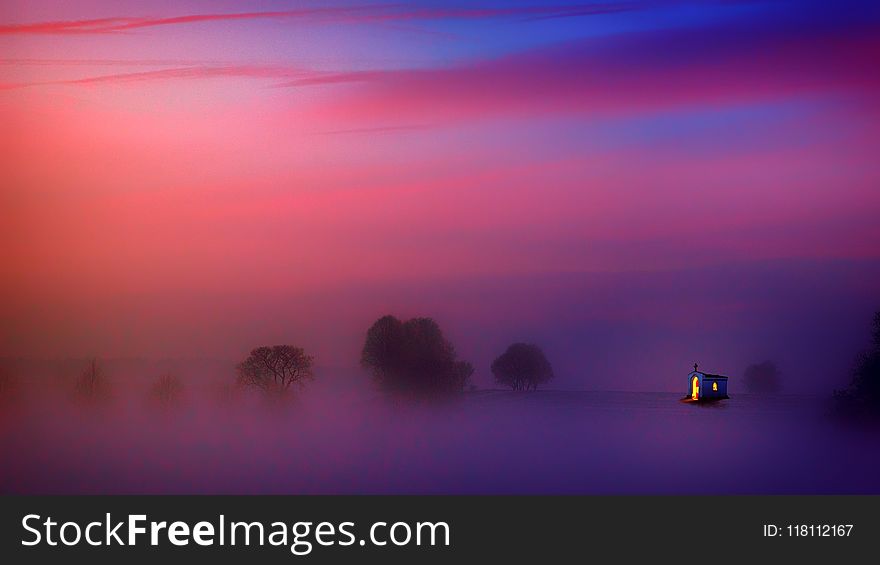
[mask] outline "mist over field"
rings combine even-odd
[[[8,493],[740,493],[876,493],[880,460],[871,431],[856,433],[828,419],[828,397],[732,393],[733,399],[705,407],[681,404],[682,393],[482,390],[443,400],[404,400],[377,392],[360,372],[320,371],[314,383],[281,402],[232,388],[219,363],[115,363],[105,363],[110,386],[107,396],[98,400],[77,399],[68,377],[34,376],[17,388],[15,403],[4,403],[0,421],[0,491]],[[159,369],[182,375],[183,391],[170,402],[159,401],[152,387]]]
[[[838,262],[752,265],[664,273],[569,275],[500,281],[492,279],[327,292],[303,301],[272,296],[241,302],[222,302],[224,308],[188,318],[210,300],[206,296],[174,313],[145,312],[124,339],[127,346],[197,352],[221,352],[232,358],[96,358],[94,362],[74,357],[3,359],[0,392],[0,492],[18,493],[877,493],[880,458],[873,446],[875,428],[846,427],[831,417],[831,393],[849,383],[857,353],[870,344],[870,307],[878,268],[874,263]],[[367,369],[356,366],[370,317],[364,304],[381,305],[395,312],[426,312],[435,307],[457,354],[475,367],[464,393],[440,397],[405,398],[382,390]],[[236,365],[257,342],[296,342],[317,353],[312,379],[294,385],[282,400],[237,385]],[[489,370],[490,361],[516,338],[541,343],[553,365],[554,378],[535,392],[503,391]],[[704,370],[729,375],[731,399],[708,407],[681,404],[693,360]],[[781,392],[749,393],[746,368],[767,359],[777,369]],[[70,343],[115,344],[105,326],[87,325]],[[54,325],[45,337],[49,350],[61,326]],[[319,312],[329,315],[305,329],[300,320],[316,319]],[[161,333],[154,324],[180,320]],[[131,313],[120,305],[119,320]]]
[[[578,390],[681,391],[681,379],[695,361],[709,371],[740,378],[748,364],[772,358],[786,375],[784,390],[793,393],[825,394],[847,383],[855,354],[867,344],[871,313],[875,310],[880,261],[790,260],[743,262],[658,271],[455,277],[362,284],[348,283],[308,292],[282,291],[258,293],[173,292],[127,296],[118,291],[81,304],[44,301],[38,309],[19,303],[9,305],[2,351],[6,358],[45,359],[83,358],[216,359],[230,372],[251,348],[261,344],[296,343],[315,356],[317,364],[330,370],[356,368],[366,329],[379,315],[430,316],[437,320],[462,357],[475,365],[474,383],[483,388],[494,386],[488,365],[510,342],[521,341],[540,343],[552,361],[556,375],[553,387]]]
[[[112,0],[2,0],[0,27],[0,492],[445,493],[879,493],[876,439],[880,413],[880,290],[880,4],[864,0],[631,1],[427,0],[388,3],[375,0]],[[691,393],[692,405],[681,404],[696,364],[730,392]]]

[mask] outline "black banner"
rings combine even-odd
[[[679,562],[704,562],[708,559],[833,559],[839,562],[872,551],[880,532],[880,497],[840,496],[556,496],[62,496],[30,497],[8,496],[2,498],[1,554],[5,563],[43,562],[136,563],[189,563],[196,559],[219,563],[241,562],[287,563],[305,560],[316,564],[364,559],[395,563],[444,563],[462,559],[489,559],[497,563],[586,562],[592,560],[674,559]]]

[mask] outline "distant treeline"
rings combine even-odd
[[[382,391],[411,396],[447,396],[475,388],[472,379],[474,368],[470,362],[460,359],[453,344],[446,338],[436,321],[430,318],[399,319],[388,314],[378,319],[367,329],[359,363]],[[314,378],[314,357],[296,345],[257,346],[236,368],[236,379],[223,397],[230,396],[233,389],[252,389],[271,397],[283,397],[292,389],[302,387]],[[880,311],[873,316],[870,347],[857,356],[848,388],[833,392],[834,413],[850,419],[880,421]],[[496,383],[516,391],[533,391],[554,377],[552,365],[539,345],[514,342],[492,362],[489,368]],[[111,384],[99,359],[91,357],[73,378],[72,392],[76,398],[86,403],[100,403],[111,396]],[[781,372],[773,361],[765,361],[747,366],[742,381],[751,393],[775,393],[781,390]],[[184,383],[173,371],[165,370],[150,385],[150,398],[163,407],[173,404],[183,396]],[[4,365],[0,370],[0,402],[7,402],[20,392],[21,383],[14,375],[19,371]],[[48,372],[43,366],[40,372]]]
[[[473,386],[472,379],[474,368],[470,362],[460,359],[453,344],[447,339],[436,321],[430,318],[414,318],[403,321],[389,314],[375,321],[367,331],[361,353],[360,364],[371,376],[380,388],[388,392],[420,396],[435,396],[459,393]],[[302,386],[313,378],[314,357],[306,353],[303,348],[292,345],[256,347],[237,368],[239,385],[254,388],[273,395],[283,394],[295,386]],[[492,363],[491,370],[497,383],[519,390],[533,390],[553,377],[552,367],[541,349],[535,345],[517,343],[512,345]]]

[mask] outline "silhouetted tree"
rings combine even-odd
[[[395,380],[394,373],[401,368],[403,355],[404,337],[403,323],[394,316],[387,315],[380,318],[368,329],[362,351],[360,362],[362,367],[371,371],[379,384],[385,388],[391,388]]]
[[[744,380],[747,388],[749,392],[758,393],[777,393],[781,388],[781,374],[774,362],[768,360],[761,363],[749,365],[745,371]]]
[[[874,352],[880,352],[880,311],[874,313],[872,328],[871,335],[872,333],[872,346]]]
[[[389,315],[379,319],[368,329],[361,355],[361,365],[372,373],[378,384],[385,390],[428,394],[462,392],[474,372],[471,364],[457,359],[455,349],[445,337],[436,322],[429,318],[414,318],[403,322]]]
[[[537,345],[521,343],[514,343],[508,347],[504,353],[493,361],[491,369],[497,383],[508,386],[515,390],[536,390],[538,385],[547,382],[554,377],[552,367],[542,350]]]
[[[172,374],[167,373],[160,376],[153,384],[151,388],[152,397],[163,406],[167,406],[178,400],[182,394],[183,390],[183,385],[179,378]]]
[[[302,348],[289,345],[278,345],[270,347],[266,346],[253,349],[247,359],[237,366],[239,385],[255,388],[270,394],[282,394],[288,391],[293,383],[303,385],[306,380],[313,378],[313,357],[306,354]]]
[[[96,358],[91,358],[79,375],[74,385],[75,393],[80,399],[91,402],[106,399],[109,395],[110,387],[109,382],[105,375]]]
[[[872,340],[870,348],[858,355],[853,369],[852,380],[847,390],[835,391],[834,395],[838,412],[845,415],[858,418],[880,419],[880,310],[874,314],[871,334]]]

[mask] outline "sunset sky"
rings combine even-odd
[[[380,314],[434,316],[477,369],[478,382],[489,384],[487,363],[513,339],[544,344],[564,387],[639,388],[623,377],[634,370],[646,375],[647,388],[674,391],[694,360],[708,369],[740,376],[746,363],[772,358],[791,374],[822,384],[846,369],[865,337],[872,309],[880,307],[880,13],[874,2],[746,1],[506,2],[485,0],[388,4],[368,2],[10,1],[0,6],[0,297],[2,356],[211,357],[235,359],[255,344],[289,342],[306,345],[326,367],[355,366],[362,332]]]

